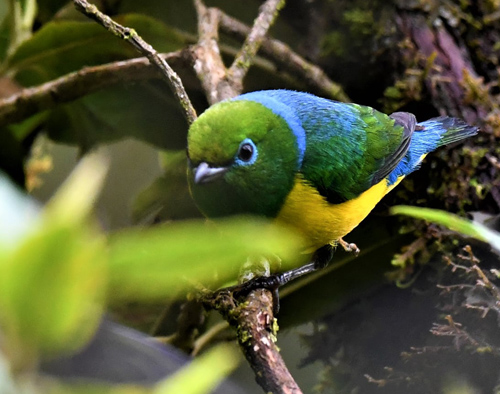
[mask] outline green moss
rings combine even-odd
[[[334,31],[324,36],[321,45],[321,56],[327,57],[325,56],[333,55],[339,57],[343,57],[346,53],[346,49],[345,44],[347,37],[339,31]]]
[[[371,35],[375,30],[375,22],[373,12],[371,9],[366,9],[354,8],[344,12],[343,17],[344,21],[348,23],[350,27],[351,32],[358,35],[363,36]]]

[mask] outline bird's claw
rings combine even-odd
[[[360,251],[360,250],[355,243],[348,243],[341,238],[338,240],[338,244],[347,252],[353,252],[356,256],[359,255]]]

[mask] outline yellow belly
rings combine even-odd
[[[354,199],[338,204],[329,203],[326,199],[299,174],[296,178],[295,184],[277,218],[279,220],[298,229],[305,237],[308,242],[307,252],[309,252],[327,244],[332,243],[350,232],[366,217],[379,201],[404,178],[400,177],[394,184],[387,186],[387,181],[384,179]]]

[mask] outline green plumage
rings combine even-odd
[[[331,202],[336,203],[349,200],[356,197],[375,183],[380,180],[376,175],[382,173],[387,175],[387,171],[393,170],[396,163],[391,158],[401,145],[404,138],[404,127],[395,124],[394,119],[369,107],[360,106],[355,104],[344,104],[345,108],[349,108],[350,121],[347,126],[348,133],[331,132],[339,130],[339,124],[333,119],[328,122],[311,121],[303,123],[307,138],[307,147],[302,168],[302,174]],[[336,117],[341,117],[343,113],[338,113]],[[328,115],[333,116],[331,111]]]
[[[190,160],[189,180],[193,196],[204,213],[210,217],[242,213],[256,214],[271,217],[278,215],[298,176],[303,179],[330,203],[337,204],[354,199],[384,179],[389,186],[416,169],[424,155],[442,145],[476,134],[477,129],[456,118],[436,118],[417,124],[414,115],[407,113],[395,113],[389,116],[365,106],[335,102],[304,93],[280,90],[249,93],[211,107],[189,128],[188,149]]]
[[[268,109],[257,103],[240,101],[219,103],[203,114],[199,118],[191,127],[188,138],[190,167],[188,175],[193,196],[204,213],[208,216],[214,217],[234,214],[253,213],[266,216],[274,216],[293,186],[297,156],[295,144],[292,134],[284,119],[274,114]],[[225,182],[210,182],[200,186],[193,183],[192,168],[198,166],[201,161],[206,161],[212,166],[230,166],[231,170],[224,174]],[[233,165],[240,143],[246,138],[251,139],[259,148],[259,163],[255,166]]]

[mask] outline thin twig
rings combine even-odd
[[[141,53],[147,57],[151,63],[158,67],[173,92],[177,97],[182,108],[185,116],[190,125],[197,117],[196,112],[193,107],[181,81],[179,77],[162,57],[158,53],[155,49],[141,38],[135,30],[121,25],[115,22],[108,16],[100,12],[97,7],[89,3],[85,0],[73,0],[77,9],[90,18],[94,20],[109,31],[128,42]]]
[[[242,86],[243,80],[249,69],[270,27],[274,22],[279,12],[285,6],[285,0],[267,0],[261,7],[258,17],[255,20],[252,28],[247,36],[243,45],[233,62],[228,71],[233,83],[238,86]]]
[[[159,77],[159,71],[144,57],[84,68],[38,86],[24,89],[15,94],[0,101],[0,127],[21,121],[39,112],[50,109],[60,104],[69,102],[103,89],[126,82],[147,80]],[[186,63],[186,50],[160,55],[171,62]]]
[[[324,95],[340,101],[347,102],[351,101],[341,86],[330,79],[321,68],[307,61],[292,50],[289,46],[278,40],[265,37],[260,50],[265,57],[270,60],[283,70],[287,70],[292,74],[305,81],[312,87],[316,89]],[[238,20],[231,17],[220,11],[220,27],[223,32],[237,39],[244,39],[250,32],[251,28]]]

